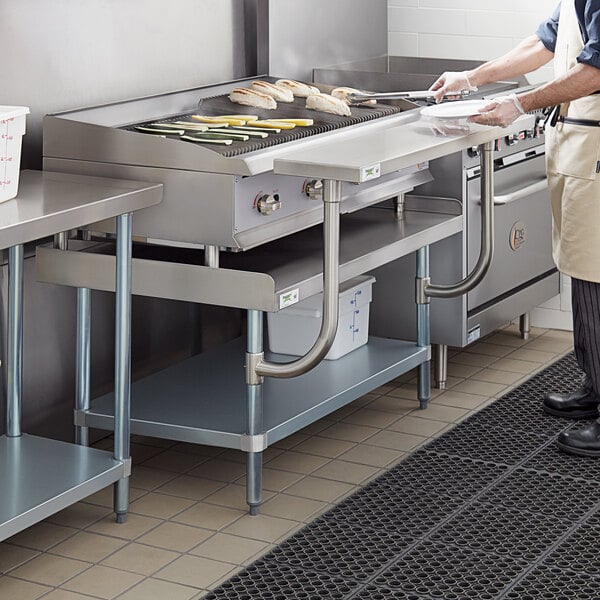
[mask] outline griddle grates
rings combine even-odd
[[[205,598],[209,600],[317,599],[380,600],[596,600],[600,599],[600,571],[597,540],[600,535],[600,461],[568,457],[555,451],[555,436],[574,425],[542,414],[540,406],[542,395],[548,388],[570,392],[580,384],[574,356],[569,355],[415,454],[344,501]],[[485,431],[492,440],[486,443]]]
[[[297,99],[292,103],[279,103],[278,108],[274,111],[249,107],[232,103],[227,96],[216,96],[202,100],[197,110],[192,113],[181,114],[167,119],[141,122],[125,128],[134,132],[136,126],[146,126],[152,123],[166,123],[183,120],[191,120],[191,114],[200,114],[204,116],[213,116],[237,114],[257,115],[262,120],[280,118],[302,118],[313,119],[315,125],[307,127],[296,127],[291,130],[283,130],[279,133],[271,133],[267,139],[253,138],[247,141],[234,141],[231,146],[225,146],[206,144],[202,147],[215,152],[225,157],[231,157],[262,150],[285,143],[305,138],[402,112],[402,108],[397,106],[380,104],[370,107],[351,107],[351,117],[334,115],[317,111],[304,109],[305,99]],[[195,143],[182,140],[182,143]]]

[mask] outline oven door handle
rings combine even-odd
[[[521,200],[531,195],[547,190],[547,179],[546,178],[507,194],[499,195],[494,195],[494,206],[509,204],[516,201]]]

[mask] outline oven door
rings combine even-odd
[[[545,160],[543,155],[512,164],[495,172],[495,187],[494,223],[495,245],[493,259],[488,273],[480,284],[468,294],[468,311],[500,298],[509,292],[524,286],[546,273],[555,269],[551,254],[552,222],[549,194],[546,186]],[[469,272],[473,269],[479,256],[481,228],[480,201],[480,177],[467,181],[467,200],[468,262]]]

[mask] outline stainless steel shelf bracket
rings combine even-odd
[[[248,351],[246,354],[246,385],[261,385],[265,378],[257,373],[257,367],[264,359],[264,352],[253,353]]]
[[[431,281],[430,277],[418,277],[415,279],[416,289],[416,304],[429,304],[431,301],[426,292],[429,285],[431,285]]]
[[[456,284],[448,285],[426,285],[425,294],[430,297],[441,298],[449,298],[459,296],[467,293],[480,283],[488,271],[492,260],[494,248],[494,215],[493,211],[494,193],[494,183],[493,142],[489,142],[479,146],[480,155],[481,177],[481,246],[479,258],[472,272],[464,279]]]

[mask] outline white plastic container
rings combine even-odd
[[[267,313],[269,348],[272,352],[302,356],[314,345],[321,327],[322,317],[322,293],[310,297],[292,306],[275,313]],[[373,276],[362,276],[349,280],[340,286],[339,301],[339,323],[334,343],[324,359],[335,360],[365,344],[368,339],[369,308],[372,297],[372,285],[375,280]]]
[[[12,199],[17,196],[20,168],[22,138],[25,133],[26,116],[29,112],[29,108],[14,106],[0,106],[0,202]]]

